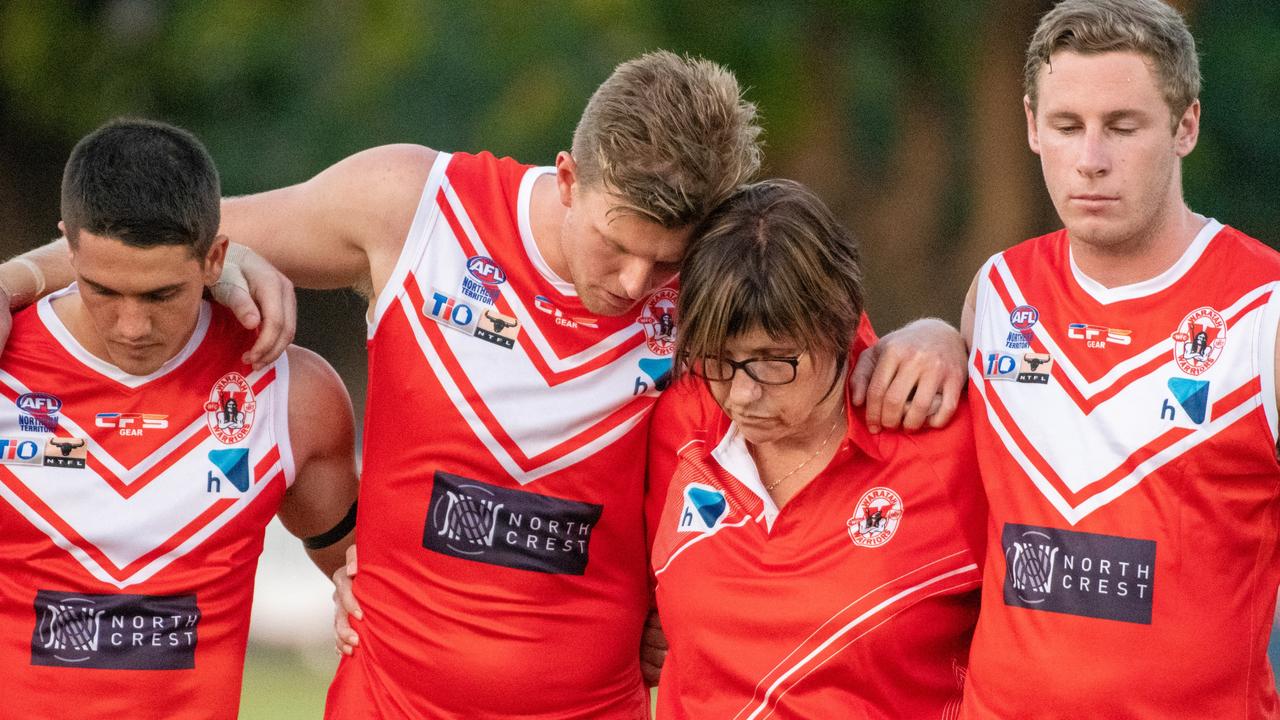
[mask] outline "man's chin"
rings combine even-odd
[[[586,309],[594,314],[604,316],[623,316],[638,305],[638,301],[624,300],[616,300],[608,295],[601,295],[594,293],[580,295],[580,300]]]

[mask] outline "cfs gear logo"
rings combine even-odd
[[[726,514],[728,508],[725,496],[721,491],[699,483],[691,483],[685,487],[683,504],[677,525],[676,532],[706,532],[712,530]]]
[[[20,395],[14,402],[21,413],[18,418],[20,431],[31,433],[52,433],[57,431],[59,420],[58,414],[62,406],[61,400],[52,394],[41,392],[33,392]]]
[[[224,444],[233,444],[244,440],[252,428],[256,410],[256,404],[254,392],[245,377],[235,372],[230,372],[219,379],[212,388],[209,399],[204,406],[207,421],[210,431],[218,441]]]
[[[553,317],[555,323],[560,326],[576,330],[579,326],[590,328],[597,328],[597,319],[589,317],[569,316],[549,298],[538,294],[534,299],[534,305],[537,310]]]
[[[41,465],[40,446],[35,440],[27,438],[0,438],[0,464],[11,465]]]
[[[482,313],[475,330],[475,337],[507,349],[513,349],[519,330],[519,324],[516,318],[503,315],[491,309],[486,309]]]
[[[900,525],[904,510],[901,498],[895,491],[885,487],[877,487],[866,492],[858,502],[853,515],[846,523],[849,536],[856,546],[872,548],[882,546],[891,540]]]
[[[1014,308],[1010,314],[1010,323],[1013,329],[1007,336],[1006,346],[1011,349],[1024,349],[1029,347],[1034,337],[1033,327],[1038,323],[1039,317],[1038,311],[1034,306],[1026,305],[1021,305]]]
[[[1220,356],[1226,341],[1226,323],[1220,314],[1211,307],[1206,306],[1195,309],[1185,317],[1171,337],[1174,342],[1174,358],[1180,370],[1189,375],[1198,376],[1209,370]]]
[[[86,468],[87,454],[86,440],[82,438],[65,438],[55,437],[49,439],[44,449],[43,466],[50,467],[77,469]]]
[[[164,429],[168,427],[167,415],[161,414],[131,413],[97,413],[94,425],[101,428],[118,429],[118,434],[122,436],[140,436],[148,429]]]
[[[670,288],[661,288],[650,295],[642,307],[638,321],[644,329],[649,350],[657,355],[664,356],[671,355],[674,351],[678,292]]]
[[[1101,349],[1106,348],[1108,343],[1119,345],[1130,345],[1132,331],[1112,328],[1082,323],[1069,323],[1067,337],[1071,339],[1084,340],[1087,347]]]

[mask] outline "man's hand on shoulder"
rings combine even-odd
[[[873,433],[885,428],[919,429],[926,423],[935,428],[945,426],[954,414],[965,386],[967,350],[964,341],[954,327],[939,319],[921,319],[885,336],[860,356],[851,379],[854,405],[866,405],[866,423]]]
[[[245,328],[258,331],[258,338],[252,348],[243,355],[243,361],[258,370],[281,356],[296,334],[296,298],[292,282],[258,254],[243,245],[233,243],[229,245],[221,276],[210,290],[215,301],[229,308]]]

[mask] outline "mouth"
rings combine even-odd
[[[1120,197],[1108,195],[1088,193],[1086,194],[1074,194],[1069,196],[1070,201],[1087,209],[1102,209],[1118,202]]]

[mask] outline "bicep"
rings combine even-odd
[[[397,259],[417,207],[418,200],[437,153],[421,146],[399,145],[374,148],[346,158],[303,183],[257,194],[223,200],[221,233],[261,254],[297,285],[310,288],[369,287],[380,289],[379,274],[388,274]]]
[[[974,276],[967,292],[962,312],[960,332],[968,350],[972,351],[973,336],[976,308],[976,298],[980,272]]]

